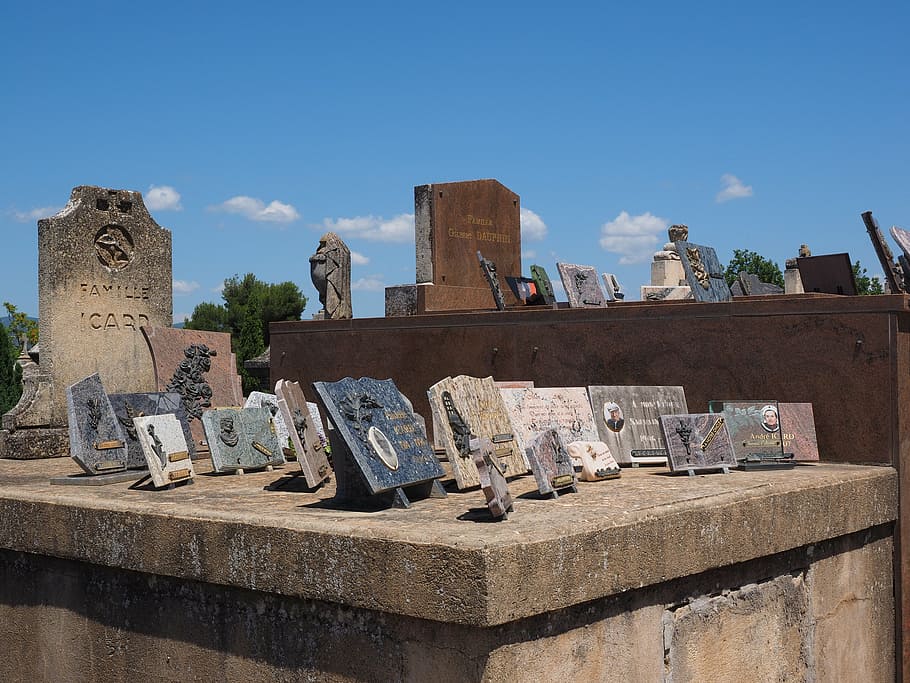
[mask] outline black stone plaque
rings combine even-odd
[[[102,385],[99,374],[96,373],[66,388],[71,456],[88,475],[100,475],[127,470],[127,451],[124,431],[117,418]]]
[[[807,257],[797,257],[797,264],[804,291],[845,295],[857,295],[856,285],[849,254],[844,253]]]
[[[125,432],[127,448],[127,467],[131,469],[146,469],[147,462],[133,422],[133,418],[169,414],[174,414],[179,421],[187,442],[187,446],[191,459],[197,456],[181,395],[173,392],[149,392],[147,393],[109,394],[110,401],[117,418]]]

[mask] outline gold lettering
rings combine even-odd
[[[448,233],[449,237],[453,238],[466,239],[474,239],[474,233],[470,231],[458,231],[453,228],[449,228]]]

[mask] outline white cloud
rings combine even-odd
[[[529,209],[522,207],[520,210],[520,227],[522,240],[543,240],[547,234],[547,226],[539,215]]]
[[[61,211],[63,207],[41,207],[26,211],[12,211],[12,215],[17,222],[26,223],[49,217],[54,215]]]
[[[172,285],[174,294],[183,295],[191,293],[199,288],[199,283],[194,281],[178,280],[173,280]]]
[[[172,317],[173,324],[183,323],[191,317],[191,313],[174,313]]]
[[[369,264],[370,260],[367,256],[355,251],[351,251],[351,260],[353,265],[365,265]]]
[[[326,217],[320,226],[315,226],[325,230],[337,233],[342,236],[367,239],[372,241],[393,242],[409,242],[414,240],[414,214],[400,214],[388,220],[378,216],[359,216],[351,218],[340,218],[333,220]]]
[[[524,259],[534,259],[536,256],[536,251],[534,250],[523,250],[521,253],[521,257]]]
[[[236,196],[210,209],[218,211],[223,211],[241,215],[251,220],[259,222],[289,223],[301,217],[296,208],[289,204],[274,200],[267,205],[260,199],[244,196]]]
[[[751,185],[746,186],[735,176],[731,174],[723,174],[721,177],[722,190],[716,196],[715,202],[720,203],[735,199],[749,197],[753,195],[753,189]]]
[[[619,264],[624,265],[644,262],[648,260],[657,246],[661,241],[658,235],[667,230],[668,222],[648,212],[637,216],[630,216],[626,211],[622,211],[615,219],[604,224],[601,229],[600,245],[605,251],[620,254]]]
[[[181,195],[171,186],[159,186],[151,185],[144,198],[147,208],[154,211],[159,211],[170,210],[179,211],[183,208],[180,203]]]
[[[385,289],[385,285],[380,276],[369,276],[371,277],[361,278],[353,282],[351,286],[352,290],[365,291],[382,291]]]
[[[221,281],[219,284],[211,289],[212,292],[220,294],[223,292],[225,286],[225,282]]]

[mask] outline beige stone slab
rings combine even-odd
[[[133,418],[137,436],[143,451],[154,486],[160,488],[191,479],[196,475],[190,458],[184,433],[179,421],[173,413],[153,416],[137,417]]]
[[[330,474],[330,468],[326,455],[324,446],[318,435],[311,412],[298,382],[279,380],[276,384],[277,405],[284,421],[290,427],[290,439],[296,453],[297,459],[308,486],[313,487],[320,485]]]

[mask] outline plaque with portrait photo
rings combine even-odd
[[[725,401],[711,400],[709,404],[709,412],[724,415],[736,458],[740,461],[784,460],[783,433],[781,426],[780,411],[777,401],[770,400],[750,401]]]

